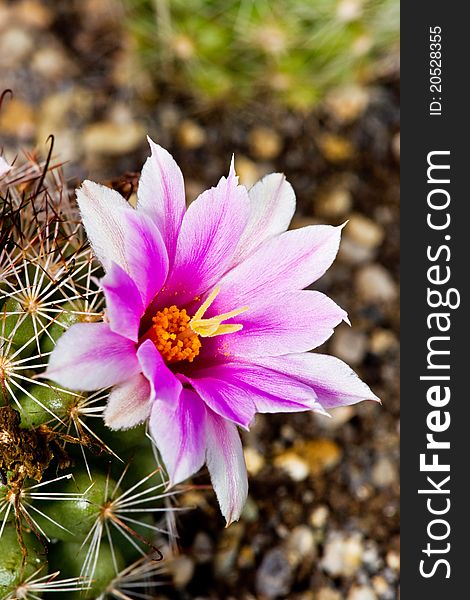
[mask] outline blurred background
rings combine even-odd
[[[72,182],[88,177],[114,186],[128,196],[132,194],[147,152],[146,133],[172,153],[185,174],[188,202],[226,173],[233,152],[241,182],[249,186],[266,173],[283,170],[296,192],[299,206],[292,227],[318,223],[340,224],[349,218],[337,261],[317,285],[349,312],[352,328],[342,325],[321,351],[333,354],[349,363],[383,400],[382,406],[370,403],[335,410],[330,420],[309,414],[260,416],[244,440],[251,492],[241,521],[225,530],[212,492],[197,488],[182,497],[182,504],[197,507],[179,518],[181,555],[172,564],[174,588],[162,592],[161,599],[242,600],[285,598],[295,600],[393,600],[399,596],[398,403],[399,130],[398,0],[38,0],[0,1],[0,90],[11,89],[0,110],[0,147],[10,162],[26,151],[45,155],[48,135],[54,134],[53,154]],[[194,483],[208,483],[204,472]]]

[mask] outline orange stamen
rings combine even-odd
[[[145,337],[153,342],[167,364],[185,360],[192,362],[199,353],[201,347],[201,343],[197,334],[189,327],[190,319],[185,309],[179,309],[174,305],[157,312],[153,319],[153,325]]]
[[[242,307],[226,313],[209,318],[204,318],[204,314],[213,302],[219,292],[219,288],[215,288],[196,312],[191,319],[185,309],[179,309],[175,304],[157,312],[152,319],[153,324],[143,339],[150,339],[167,363],[173,363],[185,360],[192,362],[199,355],[201,344],[200,337],[212,337],[233,333],[242,329],[244,325],[238,324],[224,324],[225,320],[232,318],[246,311],[249,307]]]

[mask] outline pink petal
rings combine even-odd
[[[107,316],[110,322],[110,327],[112,331],[137,342],[140,323],[144,310],[142,299],[139,291],[135,283],[125,271],[115,263],[112,262],[105,276],[101,281],[106,301],[106,308]]]
[[[182,304],[194,300],[195,296],[205,292],[216,284],[229,266],[236,247],[247,222],[249,214],[249,202],[246,188],[237,185],[237,178],[232,168],[228,178],[222,177],[217,186],[201,194],[189,207],[183,220],[178,240],[174,265],[166,286],[171,292],[171,297],[177,293],[178,302]]]
[[[77,192],[77,196],[83,222],[97,258],[101,261],[106,270],[112,262],[119,265],[135,282],[141,294],[143,303],[146,307],[164,283],[168,270],[168,258],[165,246],[159,231],[146,215],[138,213],[115,191],[86,180]]]
[[[111,331],[107,323],[80,323],[72,326],[60,337],[49,359],[49,364],[44,376],[67,388],[77,390],[90,391],[115,385],[125,381],[137,374],[140,370],[136,355],[135,344],[130,340]]]
[[[251,254],[266,240],[286,231],[294,214],[296,205],[295,194],[291,186],[286,180],[284,175],[280,173],[273,173],[265,177],[254,185],[248,192],[251,206],[250,217],[247,225],[238,245],[232,264],[236,265],[246,259]]]
[[[247,497],[248,485],[246,469],[241,442],[236,426],[208,409],[206,422],[207,430],[206,438],[207,444],[206,459],[212,482],[222,513],[226,520],[227,526],[239,518]]]
[[[184,181],[181,171],[172,157],[168,152],[148,138],[152,154],[147,160],[143,167],[138,190],[138,210],[146,213],[156,225],[162,234],[171,261],[173,260],[178,235],[186,208],[185,199]]]
[[[210,409],[222,417],[231,421],[247,429],[253,418],[256,410],[249,390],[245,386],[240,387],[233,382],[228,381],[224,379],[224,371],[215,369],[206,369],[203,371],[199,372],[193,377],[187,379],[192,385],[201,398]]]
[[[256,363],[288,375],[313,388],[322,406],[326,409],[353,404],[365,400],[371,400],[380,401],[365,383],[361,381],[351,368],[341,360],[331,356],[314,353],[303,353],[277,357],[258,359]]]
[[[115,386],[110,393],[104,415],[105,424],[112,429],[128,429],[137,425],[143,422],[149,417],[151,408],[150,397],[150,386],[148,380],[139,373],[121,384]]]
[[[161,289],[166,279],[168,272],[168,255],[163,240],[159,231],[145,215],[140,215],[135,210],[126,215],[124,226],[127,228],[125,249],[127,257],[128,273],[133,279],[140,291],[144,305],[147,306]]]
[[[1,177],[11,170],[12,167],[8,164],[4,158],[0,156],[0,177]]]
[[[142,371],[144,375],[150,383],[151,389],[151,401],[159,400],[167,402],[171,405],[175,406],[180,396],[182,389],[182,385],[165,363],[159,352],[150,340],[147,340],[138,348],[137,355]]]
[[[244,362],[232,362],[208,368],[198,372],[201,377],[211,377],[229,383],[235,391],[235,397],[246,396],[255,406],[256,411],[264,413],[293,412],[312,410],[323,412],[322,408],[316,400],[316,395],[312,388],[291,377],[261,366]]]
[[[317,280],[329,267],[335,258],[339,245],[341,228],[325,225],[305,227],[294,231],[288,231],[265,242],[257,251],[227,274],[220,282],[221,290],[210,310],[215,314],[223,312],[227,306],[235,307],[249,305],[263,298],[268,294],[271,298],[289,291],[301,290]]]
[[[161,454],[170,478],[170,486],[175,485],[187,479],[201,468],[205,461],[206,439],[206,411],[205,406],[196,393],[190,390],[183,389],[178,401],[174,404],[160,400],[156,401],[153,405],[150,422],[150,430]]]
[[[335,326],[343,320],[347,322],[347,313],[325,295],[317,291],[303,290],[271,299],[269,297],[256,306],[232,320],[243,325],[243,329],[238,332],[215,339],[223,351],[237,357],[274,356],[307,351],[317,347],[323,343],[332,335]]]

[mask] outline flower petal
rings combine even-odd
[[[107,315],[110,322],[109,324],[112,331],[137,342],[140,323],[144,308],[141,295],[135,283],[121,267],[112,261],[105,276],[101,281],[106,301]]]
[[[205,292],[217,283],[230,265],[233,254],[248,220],[249,212],[249,201],[246,189],[242,186],[237,185],[237,178],[232,167],[228,178],[222,177],[217,186],[201,194],[189,207],[183,220],[178,240],[174,265],[166,286],[173,294],[178,293],[178,302],[182,304],[194,300],[195,296]]]
[[[183,388],[177,403],[171,404],[162,400],[157,400],[153,406],[150,421],[150,431],[161,454],[170,478],[170,486],[180,483],[198,471],[205,462],[206,438],[206,409],[204,404],[195,392]]]
[[[235,333],[215,339],[221,349],[232,356],[244,358],[260,356],[274,356],[307,351],[317,347],[323,343],[332,335],[334,328],[343,320],[347,322],[347,313],[328,297],[320,292],[308,290],[304,290],[266,300],[231,320],[243,325],[243,329]]]
[[[0,177],[1,177],[11,170],[12,167],[10,166],[4,158],[0,156]]]
[[[116,191],[90,181],[85,180],[80,188],[76,190],[81,216],[89,238],[96,256],[105,266],[112,261],[122,266],[127,262],[123,252],[125,235],[121,221],[123,212],[133,210],[122,196]]]
[[[322,407],[318,404],[315,393],[312,388],[291,377],[266,368],[259,365],[243,362],[231,362],[202,370],[198,373],[202,378],[211,377],[229,383],[234,389],[238,389],[236,397],[247,396],[253,403],[257,412],[267,413],[284,412],[294,412],[310,410],[323,412]],[[221,412],[214,409],[219,415]]]
[[[150,383],[151,389],[151,401],[160,400],[168,402],[172,405],[175,406],[180,396],[182,389],[182,385],[172,372],[166,365],[163,359],[158,351],[150,340],[147,340],[138,348],[137,355],[143,373]]]
[[[77,192],[77,197],[84,225],[96,256],[107,270],[111,262],[115,262],[133,279],[140,291],[144,305],[147,306],[162,286],[166,278],[168,270],[168,256],[160,232],[145,214],[138,213],[115,191],[86,180]]]
[[[112,429],[128,429],[136,426],[144,421],[149,417],[151,409],[150,394],[150,386],[148,381],[143,375],[139,373],[121,384],[114,386],[109,396],[107,406],[104,413],[104,418],[106,425]]]
[[[381,401],[346,363],[334,357],[315,353],[304,353],[277,357],[258,359],[256,363],[274,370],[286,374],[313,388],[322,406],[326,409],[353,404],[365,400]]]
[[[148,138],[152,154],[147,160],[143,167],[138,189],[138,210],[146,213],[156,225],[161,232],[171,261],[173,260],[178,235],[186,208],[183,176],[177,164],[168,152]]]
[[[295,193],[292,187],[286,180],[283,173],[274,173],[266,176],[254,185],[248,192],[251,209],[249,220],[238,245],[232,264],[236,265],[244,260],[251,254],[266,240],[286,231],[294,214],[296,205]]]
[[[247,474],[240,437],[235,425],[227,421],[209,409],[207,413],[206,423],[207,431],[206,435],[207,445],[206,457],[213,487],[218,499],[219,504],[228,526],[239,518],[247,497],[248,487]]]
[[[77,390],[90,391],[112,386],[127,380],[137,374],[140,370],[135,351],[135,345],[132,341],[113,332],[106,323],[78,323],[69,328],[59,339],[49,359],[49,364],[44,376],[67,388]]]
[[[209,408],[222,417],[229,420],[246,429],[253,419],[256,411],[250,392],[246,387],[241,387],[232,382],[225,380],[223,371],[215,369],[206,369],[202,372],[198,372],[195,377],[187,377],[187,381],[191,384],[196,391]]]
[[[315,225],[287,232],[268,240],[251,256],[228,273],[220,282],[220,292],[211,307],[212,314],[222,313],[228,307],[248,306],[259,299],[265,298],[268,291],[271,298],[289,291],[301,290],[319,278],[329,267],[335,258],[339,245],[341,228],[325,225]]]

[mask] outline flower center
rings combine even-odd
[[[185,360],[192,362],[199,353],[201,347],[201,343],[197,334],[191,330],[190,323],[190,318],[185,309],[178,309],[175,304],[156,313],[152,320],[153,324],[146,337],[153,342],[167,364]]]
[[[249,307],[242,307],[226,313],[209,318],[204,318],[204,314],[218,295],[220,288],[216,288],[198,309],[192,318],[188,315],[186,309],[179,309],[175,304],[158,311],[152,319],[153,325],[143,338],[151,340],[167,363],[173,363],[185,360],[192,362],[199,353],[202,345],[200,337],[212,337],[232,333],[243,329],[243,324],[227,324],[223,322],[246,311]]]

